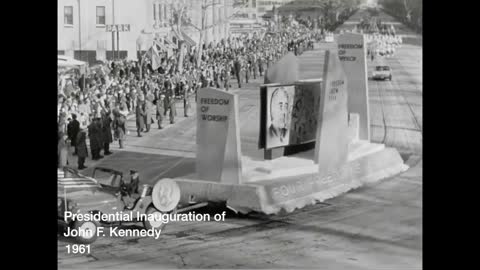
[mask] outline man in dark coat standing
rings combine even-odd
[[[88,134],[90,142],[90,146],[93,160],[97,160],[101,158],[103,158],[104,157],[100,155],[100,150],[102,146],[101,139],[101,127],[99,124],[99,118],[94,118],[93,120],[88,127]]]
[[[263,76],[263,70],[264,72],[263,66],[264,62],[263,64],[263,57],[260,55],[258,58],[257,62],[258,66],[259,74],[261,76]]]
[[[144,96],[141,96],[137,102],[136,111],[136,118],[137,136],[142,138],[141,131],[143,131],[145,125],[144,124],[145,116],[146,116],[144,108],[144,99],[140,98]]]
[[[246,61],[243,63],[245,64],[244,68],[245,74],[245,83],[248,84],[250,76],[250,68],[251,68],[249,63],[250,62]]]
[[[84,166],[84,165],[86,157],[88,157],[88,151],[86,143],[86,134],[85,130],[81,129],[78,133],[76,139],[75,137],[76,144],[76,148],[78,160],[78,170],[82,170],[88,167]]]
[[[71,146],[75,147],[74,148],[74,153],[72,154],[76,155],[77,153],[76,140],[77,142],[77,136],[80,130],[80,123],[78,122],[76,114],[72,114],[72,119],[67,126],[67,134],[68,138],[71,142]]]
[[[241,88],[241,78],[240,76],[241,64],[238,58],[237,57],[234,63],[234,67],[235,75],[236,76],[239,88]]]
[[[110,116],[110,111],[108,108],[106,111],[102,113],[102,135],[103,141],[104,155],[108,155],[112,154],[109,149],[109,144],[113,142],[112,135],[112,120]]]

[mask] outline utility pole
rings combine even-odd
[[[115,34],[113,30],[112,32],[112,59],[114,62],[115,58],[115,46],[114,42]],[[115,23],[115,11],[114,13],[115,7],[115,0],[112,0],[112,25],[116,24]]]
[[[79,60],[82,60],[82,52],[81,41],[82,43],[81,34],[81,19],[80,4],[80,0],[78,0],[78,21],[79,37]]]

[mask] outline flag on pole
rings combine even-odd
[[[160,54],[158,50],[156,41],[154,41],[154,42],[151,49],[152,50],[151,55],[151,57],[152,69],[155,70],[159,68],[161,64],[161,58]]]

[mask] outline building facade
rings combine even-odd
[[[198,44],[202,27],[202,16],[206,16],[204,35],[204,43],[218,41],[229,36],[229,17],[231,17],[233,0],[86,0],[58,0],[57,36],[57,46],[58,54],[67,55],[91,63],[97,60],[128,59],[137,59],[138,51],[146,51],[155,38],[165,39],[165,43],[177,46],[179,38],[172,30],[177,5],[186,5],[186,18],[193,26],[183,25],[182,30],[185,39]],[[108,25],[114,25],[119,23],[123,29],[127,31],[116,33],[108,32]]]
[[[292,1],[293,0],[258,0],[256,1],[257,11],[257,16],[262,16],[266,14],[267,12],[272,11],[272,10],[274,6],[277,8],[278,8]]]

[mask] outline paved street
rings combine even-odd
[[[371,126],[371,140],[398,149],[405,161],[411,167],[406,173],[358,189],[320,204],[310,206],[287,215],[269,216],[258,214],[241,217],[230,214],[225,222],[173,222],[168,224],[160,239],[146,238],[100,238],[92,244],[90,255],[68,255],[65,246],[71,241],[58,236],[58,264],[60,269],[85,268],[117,269],[122,268],[138,269],[151,268],[309,268],[334,269],[422,269],[422,139],[422,46],[405,44],[396,51],[396,57],[368,62],[370,71],[380,60],[392,67],[393,81],[369,81]],[[141,138],[136,137],[134,118],[127,124],[130,130],[125,149],[120,150],[117,143],[113,143],[114,154],[95,163],[87,162],[89,168],[83,172],[89,175],[92,166],[99,165],[111,167],[127,172],[131,168],[139,169],[142,182],[153,184],[157,180],[164,177],[175,177],[188,174],[194,170],[196,120],[194,115],[187,118],[183,117],[183,104],[178,104],[178,122],[159,131],[154,124],[152,130]],[[259,87],[261,80],[257,79],[245,88],[232,90],[239,95],[240,127],[243,154],[258,157],[263,153],[257,149],[259,121]],[[300,58],[300,70],[303,78],[322,77],[324,49],[336,45],[322,43],[319,50],[305,52]],[[404,34],[417,38],[408,29],[395,25]],[[392,19],[382,14],[382,21]],[[192,100],[192,112],[196,106]],[[352,18],[362,17],[356,14]]]

